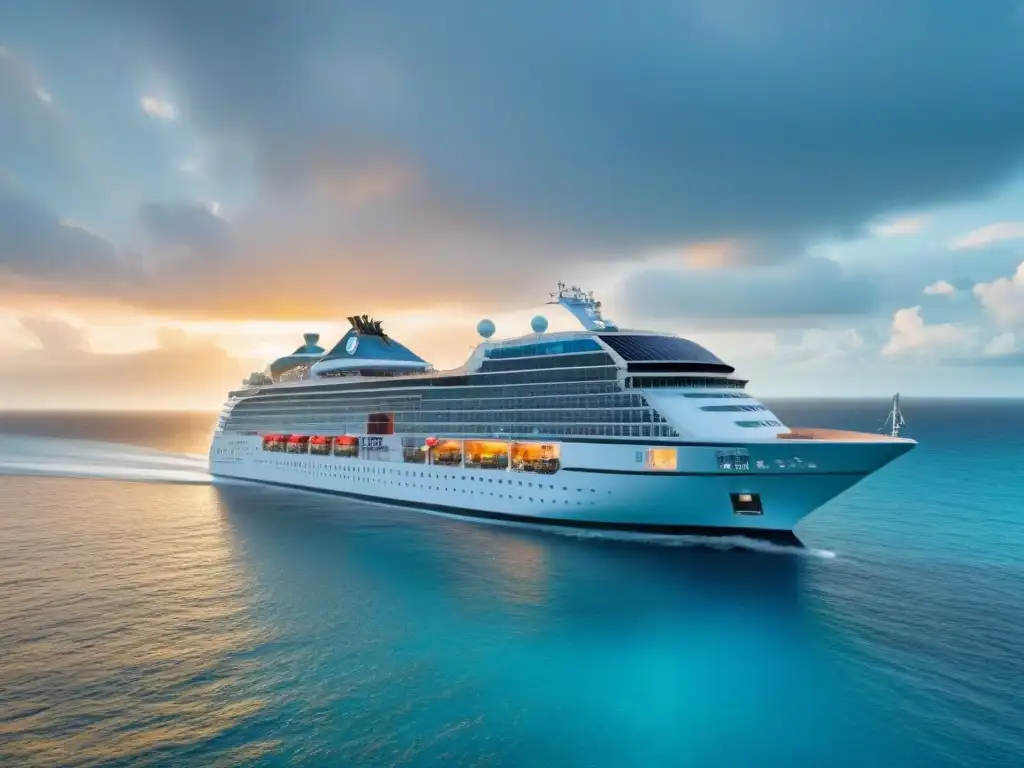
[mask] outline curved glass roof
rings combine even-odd
[[[690,362],[726,365],[722,360],[701,345],[687,339],[669,336],[616,334],[614,335],[600,335],[601,339],[627,362],[653,361]]]

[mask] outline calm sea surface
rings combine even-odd
[[[214,418],[208,415],[0,415],[0,766],[435,766],[786,766],[1024,766],[1024,402],[906,401],[907,433],[922,445],[807,519],[797,530],[807,549],[709,549],[698,546],[630,543],[482,525],[301,492],[208,482],[203,456]],[[876,429],[885,414],[887,402],[790,402],[771,404],[788,424]]]

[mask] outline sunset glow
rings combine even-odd
[[[369,313],[438,368],[459,365],[470,352],[480,318],[494,319],[500,336],[524,333],[533,314],[545,312],[554,331],[572,321],[543,303],[559,278],[593,288],[619,323],[694,337],[744,371],[760,394],[911,395],[1010,395],[1024,390],[1023,295],[1014,276],[1024,260],[1020,115],[999,94],[1014,92],[1024,68],[947,47],[940,32],[920,44],[919,61],[938,61],[991,88],[965,91],[904,66],[899,33],[870,47],[827,6],[778,9],[772,25],[752,24],[752,7],[723,15],[699,2],[657,5],[629,19],[620,56],[631,64],[613,77],[601,14],[572,21],[572,67],[556,35],[526,43],[516,30],[563,23],[540,10],[462,18],[438,28],[429,9],[414,4],[357,13],[340,4],[318,3],[293,26],[276,12],[226,19],[178,3],[165,12],[121,13],[117,4],[74,4],[63,9],[61,46],[49,44],[45,15],[6,14],[0,60],[0,366],[19,373],[0,382],[0,408],[214,408],[237,381],[294,347],[303,332],[317,330],[328,344],[340,337],[348,314]],[[958,21],[991,50],[1019,57],[1019,26],[993,14]],[[251,56],[253,40],[274,40],[275,56]],[[840,60],[871,61],[865,72],[838,66]],[[215,45],[190,32],[217,28]]]

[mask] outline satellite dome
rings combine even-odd
[[[480,336],[486,339],[490,338],[495,332],[496,328],[494,322],[488,319],[482,319],[477,326],[477,331]]]
[[[534,332],[539,334],[545,332],[548,327],[548,320],[542,315],[537,315],[531,319],[531,327]]]

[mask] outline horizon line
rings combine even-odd
[[[220,410],[216,407],[204,408],[80,407],[42,407],[4,408],[0,407],[0,415],[37,414],[126,414],[134,413],[193,415],[212,415]],[[860,395],[854,396],[818,395],[789,395],[769,396],[758,396],[759,400],[778,401],[809,401],[826,402],[887,400],[891,399],[892,395]],[[905,400],[930,401],[972,400],[977,401],[1024,401],[1024,395],[914,395],[901,392],[900,396]]]

